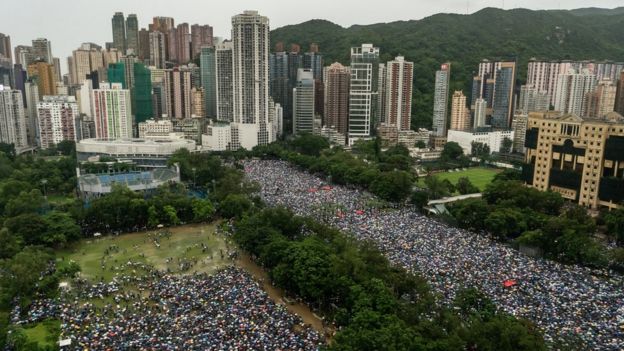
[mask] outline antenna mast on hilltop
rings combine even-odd
[[[466,15],[469,15],[469,0],[466,2]]]

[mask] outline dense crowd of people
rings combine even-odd
[[[61,339],[71,339],[71,345],[66,350],[243,350],[316,350],[323,342],[319,334],[283,306],[273,302],[261,287],[249,274],[238,268],[228,267],[212,275],[204,274],[183,275],[179,276],[166,274],[157,279],[146,279],[140,285],[141,290],[150,292],[144,295],[118,289],[113,302],[105,303],[84,302],[78,295],[67,293],[58,300],[42,300],[35,302],[21,323],[32,323],[48,318],[61,319]],[[105,296],[110,290],[108,284],[96,284],[91,287],[91,293],[96,296]]]
[[[370,206],[374,199],[371,195],[361,190],[329,184],[321,178],[301,171],[283,161],[265,160],[251,160],[244,163],[248,178],[259,183],[263,200],[271,206],[285,206],[298,215],[313,216],[361,239],[373,241],[393,263],[425,277],[446,302],[450,302],[461,288],[475,287],[486,293],[500,309],[513,315],[530,319],[542,329],[548,342],[578,340],[589,349],[612,350],[624,350],[624,280],[621,275],[608,272],[595,272],[587,268],[563,265],[549,260],[532,258],[485,236],[452,227],[422,215],[412,208],[380,209]]]

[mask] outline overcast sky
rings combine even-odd
[[[216,36],[229,37],[231,16],[248,9],[258,10],[261,14],[269,17],[272,29],[313,19],[326,19],[343,26],[415,19],[419,19],[439,12],[471,13],[486,7],[503,7],[507,9],[521,7],[533,9],[570,9],[584,7],[595,7],[612,8],[624,5],[623,0],[398,0],[314,0],[310,1],[288,0],[106,0],[2,0],[0,19],[0,32],[11,36],[12,45],[29,45],[32,39],[42,37],[50,39],[54,56],[61,57],[62,71],[66,71],[66,57],[83,42],[93,42],[103,46],[105,42],[112,41],[111,18],[115,11],[137,14],[140,27],[147,27],[153,16],[166,16],[175,18],[176,24],[185,22],[213,25]]]

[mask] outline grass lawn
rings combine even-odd
[[[68,249],[57,252],[57,262],[60,266],[65,262],[75,261],[81,268],[81,275],[88,279],[109,281],[116,275],[127,274],[140,275],[144,272],[129,268],[125,271],[118,268],[129,261],[147,263],[160,270],[169,270],[174,273],[178,271],[179,260],[195,260],[199,262],[184,273],[205,272],[211,272],[230,263],[227,258],[221,259],[221,250],[225,254],[227,250],[227,246],[223,238],[215,234],[215,224],[208,225],[190,225],[167,229],[172,233],[168,238],[161,235],[159,230],[89,239],[85,239]],[[154,242],[155,238],[160,243],[160,247]],[[167,258],[173,258],[168,264]],[[104,254],[108,249],[108,255]]]
[[[434,174],[442,180],[447,179],[452,183],[456,185],[459,178],[465,177],[469,178],[470,182],[482,191],[483,191],[488,184],[491,183],[495,175],[501,172],[501,171],[497,169],[487,168],[470,168],[464,171],[438,173]],[[426,188],[424,180],[424,176],[418,179],[418,186]]]
[[[40,348],[50,347],[57,348],[58,337],[58,333],[60,329],[60,321],[56,320],[49,320],[30,326],[24,327],[23,331],[29,342],[36,342]]]

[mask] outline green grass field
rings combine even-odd
[[[22,329],[24,334],[29,342],[36,342],[39,348],[44,348],[49,347],[53,348],[57,347],[57,342],[58,332],[60,328],[60,321],[56,320],[48,320],[43,322],[30,326],[25,327]]]
[[[170,270],[173,274],[179,271],[179,260],[197,260],[198,263],[184,273],[205,272],[211,272],[228,264],[227,258],[221,259],[221,250],[225,254],[227,250],[227,245],[222,237],[215,234],[215,225],[194,225],[167,229],[172,233],[168,238],[159,234],[159,230],[126,234],[118,236],[104,236],[100,238],[85,239],[68,249],[57,252],[57,263],[61,265],[68,262],[74,261],[80,265],[82,276],[88,279],[110,281],[114,276],[124,274],[140,275],[144,273],[131,268],[123,270],[119,268],[129,261],[149,264],[160,270]],[[157,238],[160,244],[159,248],[153,241]],[[204,251],[202,244],[207,247]]]
[[[483,191],[488,184],[492,182],[493,179],[496,174],[500,173],[500,170],[488,168],[471,168],[464,171],[452,172],[436,173],[435,176],[443,180],[448,179],[452,183],[456,185],[459,178],[465,177],[469,178],[470,182],[482,191]],[[424,177],[420,177],[418,181],[418,185],[423,188],[427,186],[425,186]]]

